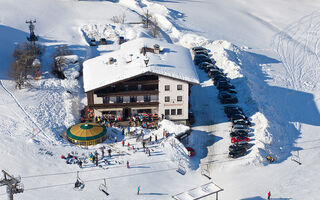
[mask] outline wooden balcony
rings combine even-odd
[[[157,107],[159,104],[159,102],[131,102],[129,103],[115,103],[101,104],[97,104],[89,105],[89,108],[94,109],[112,108],[123,108],[127,107],[131,108],[138,107]]]
[[[131,91],[118,91],[106,93],[98,93],[97,96],[99,97],[122,96],[139,96],[154,95],[158,95],[159,93],[159,91],[157,90],[133,90]]]

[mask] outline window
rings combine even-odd
[[[165,115],[169,115],[170,114],[170,110],[169,109],[165,109]]]
[[[177,85],[177,90],[182,90],[182,85]]]
[[[177,109],[177,115],[182,115],[182,109]]]
[[[165,96],[165,102],[170,102],[170,97],[169,96]]]
[[[130,102],[137,102],[137,96],[130,96]]]
[[[123,103],[123,97],[121,96],[117,96],[116,98],[116,102],[119,103]]]
[[[165,85],[165,91],[170,91],[170,85]]]
[[[103,104],[107,104],[110,103],[110,98],[108,97],[103,97]]]
[[[129,89],[128,85],[124,85],[124,90],[127,91],[128,91],[128,87]]]
[[[150,102],[151,100],[151,96],[147,95],[148,96],[144,96],[144,102]]]
[[[182,101],[182,96],[177,96],[177,101]]]
[[[141,91],[142,89],[142,85],[140,84],[138,84],[138,90]]]
[[[176,115],[176,109],[171,109],[171,115]]]

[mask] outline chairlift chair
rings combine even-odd
[[[186,169],[181,163],[181,159],[179,162],[178,169],[176,171],[182,175],[185,175],[186,173]]]
[[[300,166],[302,164],[300,160],[300,158],[299,151],[295,151],[297,152],[296,156],[295,154],[292,154],[291,159],[293,161],[299,164]]]
[[[107,192],[106,179],[104,179],[104,184],[100,184],[99,189],[99,190],[105,194],[107,196],[110,194]]]
[[[78,191],[82,191],[82,190],[85,186],[84,182],[80,179],[79,175],[79,171],[77,171],[77,179],[75,183],[74,190]]]

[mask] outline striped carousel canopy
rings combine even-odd
[[[85,141],[94,140],[103,137],[106,133],[106,128],[101,126],[101,125],[94,123],[80,123],[70,127],[67,131],[67,136],[72,139],[80,141]]]

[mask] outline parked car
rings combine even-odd
[[[237,97],[233,94],[227,93],[219,93],[218,96],[219,99],[222,100],[220,99],[231,98],[235,98]]]
[[[201,50],[197,51],[194,51],[194,55],[200,55],[200,54],[208,56],[208,51],[206,50]]]
[[[245,143],[250,141],[251,140],[247,137],[237,136],[238,137],[234,137],[231,139],[231,143],[232,143],[235,144],[233,143],[240,144]]]
[[[229,157],[234,158],[238,158],[242,156],[246,155],[247,151],[246,148],[240,148],[233,150],[229,152]]]
[[[100,45],[107,45],[107,40],[105,38],[101,38],[100,41]]]
[[[224,98],[220,99],[220,103],[223,104],[234,104],[238,103],[238,99],[236,97],[232,97],[230,98]]]
[[[199,69],[205,69],[207,65],[213,65],[211,63],[207,62],[201,62],[199,65]]]
[[[207,51],[208,54],[208,50],[206,48],[199,46],[195,46],[197,47],[193,47],[192,50],[193,52],[200,51]]]
[[[248,143],[244,142],[246,143],[237,144],[233,144],[229,146],[229,151],[232,151],[236,149],[242,148],[249,149],[251,147],[250,143]]]
[[[96,41],[93,37],[91,40],[90,38],[89,45],[92,46],[96,46],[97,44],[96,45]]]
[[[228,88],[226,89],[222,89],[218,91],[223,92],[221,91],[234,94],[237,94],[237,91],[233,89]]]
[[[194,63],[195,65],[199,65],[200,63],[205,62],[212,63],[212,61],[208,56],[204,55],[200,54],[202,55],[195,55],[194,58]]]
[[[231,112],[235,110],[240,112],[243,113],[244,113],[241,107],[240,107],[236,105],[226,105],[228,106],[224,106],[224,112],[227,113]]]
[[[219,90],[234,89],[236,88],[232,85],[232,84],[227,81],[225,82],[218,82],[216,86],[218,90]]]
[[[209,69],[208,74],[208,76],[212,78],[213,77],[217,75],[224,75],[223,72],[219,69]]]
[[[248,120],[247,116],[243,115],[245,114],[240,114],[236,113],[235,114],[231,114],[230,117],[229,115],[230,121],[241,119]]]
[[[237,131],[235,131],[230,133],[230,137],[234,137],[239,136],[248,137],[248,132],[241,130]]]
[[[217,68],[214,64],[210,64],[210,65],[205,66],[204,70],[207,74],[209,71],[209,70],[213,69],[217,69]]]
[[[230,80],[224,75],[217,75],[219,76],[215,76],[212,78],[214,82],[214,85],[217,86],[219,82],[229,82]]]
[[[250,121],[248,120],[240,119],[236,119],[231,121],[232,123],[232,125],[242,125],[251,126],[252,125]]]
[[[233,125],[231,130],[232,132],[241,131],[250,132],[250,128],[248,126],[244,125],[239,125],[235,124],[237,125]]]

